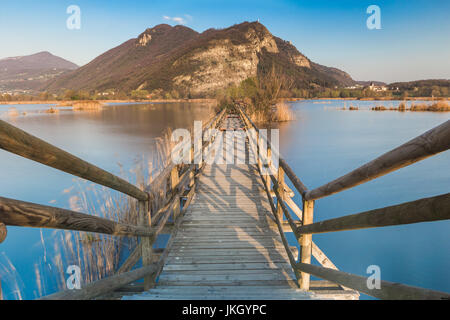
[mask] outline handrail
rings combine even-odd
[[[292,218],[285,204],[286,200],[283,200],[280,194],[281,187],[280,185],[274,176],[269,174],[271,180],[264,179],[260,165],[260,161],[257,168],[265,188],[264,189],[268,197],[270,206],[272,210],[273,218],[271,217],[276,223],[279,230],[282,242],[288,255],[289,260],[294,271],[299,285],[301,285],[302,275],[296,271],[296,262],[293,257],[282,226],[282,214],[288,219],[288,223],[297,240],[301,240],[301,235],[296,232],[297,228],[295,222]],[[315,243],[311,241],[311,249],[313,257],[323,266],[337,270],[337,267],[332,262]],[[249,140],[250,146],[255,154],[258,154],[259,147],[258,142],[253,140],[254,137],[249,136]],[[269,186],[270,180],[274,185],[274,191],[277,198],[277,206],[276,208],[271,194]],[[244,113],[243,115],[243,120],[248,125],[253,123],[248,122]],[[299,217],[299,222],[302,223],[302,217]],[[278,213],[281,208],[281,215]],[[342,287],[345,291],[348,288]],[[285,185],[283,187],[284,190]]]
[[[129,195],[139,200],[148,200],[148,194],[126,181],[67,152],[52,145],[2,120],[0,120],[0,148],[23,157],[71,174],[113,189]]]
[[[340,217],[298,227],[295,231],[299,234],[311,234],[351,230],[399,225],[435,221],[446,220],[450,219],[450,193],[438,196],[421,199],[396,205],[355,214]]]
[[[446,300],[450,299],[450,294],[443,292],[420,288],[392,282],[380,280],[380,288],[369,289],[367,284],[368,278],[344,272],[310,264],[298,263],[296,266],[297,269],[322,279],[328,280],[341,285],[380,299],[387,299],[391,300],[395,299],[402,300]]]
[[[115,290],[135,281],[150,275],[156,272],[157,268],[157,264],[151,264],[135,270],[115,275],[87,284],[83,288],[76,290],[66,290],[42,297],[37,300],[86,300],[94,298]]]
[[[281,155],[273,150],[271,150],[272,154],[273,154],[279,158],[279,166],[282,167],[286,174],[300,194],[303,196],[308,192],[307,188],[303,183],[295,174],[292,169],[287,163],[281,156]],[[244,116],[244,117],[252,127],[255,131],[259,133],[259,129],[250,118],[246,113],[241,106],[238,105],[238,109]],[[261,140],[264,136],[258,136]],[[266,138],[266,143],[268,143],[267,136]]]
[[[155,233],[149,228],[116,222],[103,218],[64,209],[36,204],[17,200],[0,197],[0,221],[7,225],[14,226],[41,228],[48,228],[72,230],[99,233],[120,236],[136,236],[151,237]]]
[[[385,154],[361,167],[323,186],[310,191],[301,182],[283,159],[279,159],[280,167],[278,177],[269,173],[270,180],[262,178],[274,214],[283,239],[285,234],[280,224],[279,212],[285,215],[296,238],[300,243],[301,253],[301,259],[293,268],[301,288],[309,290],[309,274],[334,282],[345,288],[350,288],[383,299],[450,299],[450,294],[381,280],[382,289],[368,289],[367,278],[339,271],[331,262],[331,268],[312,265],[310,261],[311,253],[320,255],[311,238],[312,234],[317,233],[329,232],[388,226],[450,219],[450,194],[421,199],[397,205],[313,223],[312,214],[315,200],[326,196],[355,186],[421,160],[450,148],[450,120],[449,120]],[[283,196],[284,192],[284,173],[288,176],[303,198],[303,207],[301,225],[297,226],[286,206]],[[237,107],[248,128],[253,127],[258,133],[259,130],[239,105]],[[259,154],[259,136],[256,147],[254,141],[248,137],[253,149],[257,149],[258,155],[258,169],[261,169],[261,159],[264,155]],[[277,199],[277,208],[275,208],[270,190],[270,182],[273,183],[275,195]],[[270,159],[266,161],[268,167],[272,167]]]
[[[304,198],[307,200],[314,200],[334,194],[366,182],[419,161],[431,156],[450,149],[450,120],[447,121],[398,147],[392,150],[356,169],[349,173],[322,186],[307,192]]]
[[[180,201],[186,184],[190,185],[196,174],[190,174],[195,170],[195,166],[191,166],[179,177],[179,171],[180,165],[171,164],[160,173],[153,185],[162,185],[170,176],[171,182],[171,198],[157,213],[160,218],[156,227],[152,227],[149,203],[150,197],[148,193],[118,177],[5,122],[0,119],[0,148],[18,155],[116,190],[129,195],[139,200],[138,205],[140,226],[129,225],[69,210],[0,197],[0,243],[5,239],[7,230],[5,225],[52,228],[100,233],[118,236],[133,236],[142,237],[141,241],[119,270],[116,275],[86,285],[80,290],[67,290],[44,297],[41,299],[89,299],[121,287],[138,279],[145,278],[144,287],[151,285],[151,275],[156,273],[160,269],[162,261],[156,264],[152,264],[152,246],[158,236],[163,230],[170,216],[173,215],[174,222],[179,220],[180,210]],[[216,115],[202,127],[202,135],[211,126],[216,126],[225,113],[225,109]],[[142,256],[143,267],[133,271],[129,271]],[[186,206],[190,204],[195,188],[192,188]],[[184,206],[182,213],[186,210]]]

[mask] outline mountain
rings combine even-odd
[[[25,91],[36,90],[43,85],[43,83],[68,71],[78,68],[79,67],[75,64],[59,57],[55,56],[48,52],[40,52],[32,55],[6,58],[0,60],[0,91]]]
[[[301,88],[346,86],[354,83],[353,79],[343,71],[314,63],[301,53],[289,42],[274,36],[259,22],[245,22],[225,29],[210,29],[200,33],[184,26],[171,26],[164,24],[147,29],[135,39],[131,39],[99,56],[85,66],[52,80],[44,89],[54,92],[59,92],[67,89],[78,90],[112,90],[129,92],[136,89],[147,90],[152,93],[175,90],[181,95],[205,96],[231,84],[237,84],[246,79],[267,71],[274,66],[294,80],[294,86]]]
[[[416,88],[423,88],[425,87],[430,88],[434,86],[437,87],[446,87],[450,90],[450,79],[429,79],[427,80],[420,80],[405,82],[397,82],[391,83],[390,82],[389,87],[395,88],[399,88],[401,90],[413,90]]]

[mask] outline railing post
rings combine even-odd
[[[141,237],[141,246],[142,266],[145,267],[151,265],[152,261],[152,239],[149,237]],[[142,201],[142,200],[138,202],[139,218],[139,224],[142,226],[151,226],[151,217],[149,207],[149,201]],[[153,285],[153,279],[151,275],[144,278],[144,289],[149,290]]]
[[[257,161],[257,165],[260,172],[262,172],[260,153],[259,133],[259,131],[256,131],[256,156],[255,154]]]
[[[5,224],[1,222],[0,223],[0,243],[1,243],[6,239],[7,235],[7,229]]]
[[[269,194],[271,191],[271,177],[270,179],[271,174],[271,170],[272,162],[271,164],[272,155],[272,151],[270,145],[268,145],[267,148],[267,161],[266,176],[265,175],[267,190],[268,188]]]
[[[285,174],[283,168],[280,166],[279,165],[278,172],[278,177],[277,181],[278,185],[278,192],[281,198],[282,199],[277,199],[277,214],[280,221],[281,223],[283,220],[283,211],[281,206],[279,202],[284,201],[285,197],[284,183],[284,176]]]
[[[306,234],[302,235],[300,243],[301,249],[301,255],[300,262],[306,264],[311,264],[312,246],[312,234]],[[303,225],[313,224],[314,201],[312,200],[308,201],[303,199],[303,210],[302,221]],[[304,290],[309,290],[310,284],[310,274],[301,271],[300,288]]]
[[[171,172],[170,180],[172,193],[175,194],[176,194],[176,190],[178,186],[179,182],[179,179],[178,166],[174,166],[174,167]],[[180,202],[178,198],[178,201],[174,200],[176,201],[173,210],[173,220],[175,221],[180,212]]]

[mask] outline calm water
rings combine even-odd
[[[345,104],[341,101],[309,101],[292,103],[297,116],[297,121],[280,125],[281,153],[307,187],[311,190],[345,174],[391,149],[450,119],[450,113],[401,112],[391,111],[382,112],[368,111],[369,106],[373,106],[376,102],[364,101],[346,102],[347,109],[351,103],[365,110],[353,111],[336,110]],[[383,228],[313,235],[314,241],[332,260],[340,270],[365,276],[368,265],[378,265],[381,269],[382,280],[397,282],[450,292],[450,235],[450,222],[444,221]],[[316,201],[314,217],[315,221],[319,221],[450,192],[450,152],[443,153],[349,190]],[[385,106],[396,105],[399,102],[379,102]]]
[[[193,125],[194,120],[208,120],[213,111],[213,107],[205,104],[170,103],[165,104],[111,105],[106,107],[100,112],[83,112],[61,111],[57,114],[42,113],[50,107],[46,105],[19,105],[13,106],[17,112],[12,111],[9,106],[0,106],[0,118],[40,138],[104,169],[118,175],[132,177],[134,168],[142,158],[149,159],[155,154],[155,138],[160,137],[167,127],[174,128],[187,128]],[[40,231],[36,229],[8,227],[8,237],[0,246],[0,274],[5,299],[34,299],[38,294],[35,270],[35,264],[43,266],[49,276],[59,277],[57,270],[51,270],[52,251],[55,234],[52,230],[43,230],[45,249],[42,244]],[[0,149],[0,196],[47,205],[69,208],[69,199],[77,189],[73,176],[20,157]],[[51,282],[44,284],[43,293],[52,293],[55,289],[55,284]],[[17,270],[11,273],[12,266]],[[18,112],[19,116],[10,116]]]
[[[450,113],[423,113],[377,112],[365,110],[378,102],[320,101],[292,102],[298,120],[280,125],[281,153],[309,189],[324,184],[449,119]],[[0,106],[0,118],[9,122],[113,173],[121,174],[120,162],[127,173],[133,168],[135,162],[143,156],[151,157],[154,152],[154,138],[159,136],[167,126],[174,128],[191,126],[194,120],[206,120],[212,107],[196,104],[143,104],[139,105],[112,105],[97,113],[62,111],[58,114],[39,113],[35,110],[46,110],[48,106],[17,106],[18,111],[26,110],[27,116],[7,116],[8,106]],[[312,238],[342,271],[364,275],[369,265],[380,265],[382,279],[450,292],[450,281],[448,275],[450,269],[449,222],[434,222],[414,225],[316,235]],[[350,190],[317,201],[314,219],[318,221],[449,192],[450,182],[450,153],[446,152]],[[5,152],[0,152],[0,196],[68,208],[68,195],[61,192],[75,185],[72,176]],[[0,273],[6,298],[13,299],[19,297],[17,288],[22,298],[33,299],[37,293],[35,263],[42,264],[44,253],[39,230],[10,227],[7,240],[0,246]],[[51,247],[52,231],[43,230],[44,243]],[[345,105],[357,105],[363,110],[355,111],[339,110]],[[10,262],[18,272],[5,273],[5,266],[11,269]],[[388,107],[399,102],[380,102]],[[49,283],[47,293],[53,292]]]

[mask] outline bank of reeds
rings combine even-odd
[[[72,110],[77,111],[98,111],[102,109],[103,105],[103,104],[97,101],[81,101],[72,104]]]
[[[279,102],[273,107],[272,116],[272,121],[277,122],[282,122],[295,120],[295,115],[293,111],[292,110],[290,105],[284,102]]]
[[[101,102],[93,100],[88,100],[86,101],[65,101],[61,102],[56,106],[59,107],[72,107],[72,110],[77,111],[97,111],[101,110],[104,104]]]
[[[437,101],[437,102],[430,104],[423,103],[411,105],[410,109],[408,110],[413,111],[420,111],[441,112],[446,112],[450,111],[450,106],[448,102],[446,101]]]
[[[94,233],[59,230],[53,231],[50,237],[44,237],[41,229],[41,245],[43,249],[43,255],[40,262],[34,264],[36,284],[35,298],[43,296],[59,291],[67,289],[67,267],[73,265],[80,267],[82,285],[108,277],[116,273],[121,264],[135,248],[138,243],[138,239],[134,237],[118,237]],[[138,220],[137,200],[123,194],[79,178],[74,178],[74,186],[62,191],[69,196],[69,206],[71,210],[101,217],[111,220],[128,224],[138,225]],[[119,164],[120,171],[119,176],[142,189],[146,186],[150,185],[170,161],[170,153],[172,148],[171,131],[167,130],[162,137],[154,139],[153,153],[150,159],[136,159],[133,167],[129,170],[125,170],[123,166]],[[24,286],[12,263],[2,262],[0,258],[0,277],[8,279],[7,287],[14,292],[8,293],[16,299],[22,299]],[[163,185],[157,193],[150,189],[152,200],[152,212],[161,205],[161,199],[165,197],[168,187]]]
[[[450,111],[450,104],[446,101],[438,101],[431,104],[423,103],[416,104],[414,103],[408,108],[406,102],[401,102],[398,107],[390,107],[388,108],[384,106],[376,106],[371,108],[371,110],[376,111],[385,111],[387,110],[404,112],[407,111],[416,112],[420,111],[425,112],[446,112]]]

